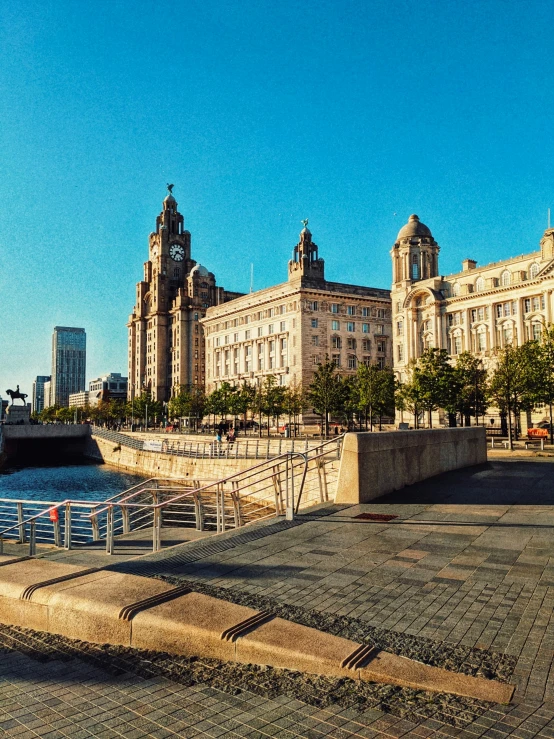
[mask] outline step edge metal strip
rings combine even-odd
[[[127,605],[123,607],[119,613],[118,618],[125,621],[130,621],[140,612],[169,601],[186,594],[192,592],[189,586],[180,586],[175,588]]]
[[[103,568],[90,568],[78,572],[72,573],[32,584],[26,587],[20,597],[20,600],[30,600],[32,596],[37,590],[47,586],[75,579],[100,571]]]
[[[245,632],[252,630],[274,618],[274,614],[268,611],[262,611],[226,629],[221,633],[220,638],[221,640],[234,642]]]

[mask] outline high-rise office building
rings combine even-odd
[[[86,352],[86,334],[83,328],[60,327],[56,326],[54,330],[52,341],[52,368],[50,405],[57,404],[61,406],[68,406],[70,394],[85,390]]]
[[[45,383],[50,382],[51,378],[50,376],[37,376],[32,387],[32,411],[38,413],[44,409],[45,405]]]

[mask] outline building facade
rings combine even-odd
[[[48,407],[49,403],[45,405],[45,383],[49,383],[51,380],[51,376],[37,376],[32,387],[32,411],[35,413],[39,413],[46,407]]]
[[[109,373],[93,380],[89,381],[89,401],[90,405],[98,405],[99,402],[105,402],[111,400],[124,400],[127,398],[128,386],[128,378],[123,376],[119,373]]]
[[[393,314],[394,367],[399,380],[406,379],[410,362],[419,357],[427,347],[446,349],[453,358],[466,350],[482,359],[485,369],[493,363],[495,351],[509,344],[520,345],[530,339],[538,339],[545,325],[551,323],[554,309],[554,229],[548,228],[541,238],[539,251],[481,266],[471,259],[464,259],[461,272],[440,277],[438,260],[439,248],[429,229],[414,214],[400,231],[391,251],[393,272],[393,282],[391,295]]]
[[[330,357],[344,373],[354,373],[359,362],[392,366],[390,291],[327,281],[324,274],[324,260],[319,257],[318,247],[312,240],[311,232],[305,226],[288,265],[288,281],[241,297],[222,305],[209,308],[202,322],[206,335],[206,391],[211,392],[224,382],[236,385],[244,380],[254,384],[273,374],[280,385],[309,385],[318,364]]]
[[[69,395],[68,405],[71,407],[82,408],[90,404],[89,399],[89,391],[82,391],[77,393],[73,393]]]
[[[162,211],[156,220],[156,229],[149,237],[149,256],[144,265],[144,279],[137,284],[135,306],[127,324],[129,333],[128,354],[129,381],[127,395],[129,399],[138,396],[145,390],[149,391],[153,399],[165,401],[178,392],[180,385],[205,384],[205,354],[203,328],[200,322],[209,307],[221,304],[241,294],[230,293],[217,286],[215,275],[191,258],[191,233],[184,229],[184,221],[171,191],[163,201]]]
[[[68,406],[70,394],[85,390],[86,356],[86,336],[85,329],[81,328],[64,327],[56,326],[54,330],[52,341],[52,367],[49,405]]]

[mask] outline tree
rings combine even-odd
[[[302,387],[294,381],[285,389],[283,400],[283,413],[288,416],[289,430],[292,422],[294,430],[294,434],[296,437],[297,422],[297,418],[302,412],[306,406],[307,401]]]
[[[549,407],[550,437],[551,444],[554,444],[553,412],[554,396],[554,326],[549,325],[542,333],[538,354],[538,359],[537,366],[538,374],[536,390],[536,398],[537,402],[543,402]]]
[[[181,385],[178,393],[171,398],[168,403],[168,413],[171,418],[182,418],[186,417],[190,419],[191,417],[195,419],[195,429],[197,430],[199,419],[202,419],[205,413],[206,405],[206,397],[203,389],[196,385],[185,386]]]
[[[470,416],[474,416],[477,424],[478,416],[484,416],[488,406],[487,399],[487,372],[483,367],[480,359],[468,352],[463,352],[457,356],[454,372],[455,410],[461,415],[462,425],[470,426]]]
[[[512,413],[517,423],[521,410],[530,410],[535,403],[536,395],[535,387],[537,366],[539,355],[539,345],[535,342],[527,342],[520,347],[509,345],[496,352],[496,364],[489,382],[489,391],[491,398],[502,413],[506,415],[509,447],[513,450],[513,436]]]
[[[432,428],[432,412],[443,407],[450,415],[455,406],[456,388],[454,387],[455,381],[452,365],[450,363],[450,356],[446,350],[432,347],[425,350],[417,360],[414,371],[418,381],[421,394],[422,409],[427,411],[429,427]]]
[[[395,403],[395,379],[391,368],[381,368],[376,364],[359,364],[357,370],[358,402],[358,408],[365,414],[366,430],[368,418],[371,432],[373,429],[373,416],[375,412],[381,420],[382,415],[389,411],[393,414]]]
[[[315,412],[322,416],[323,424],[323,431],[326,438],[328,436],[329,420],[329,415],[336,412],[340,412],[344,399],[344,387],[342,378],[337,372],[335,363],[327,358],[324,363],[320,363],[309,386],[307,396],[310,402],[313,406]]]
[[[163,403],[160,401],[156,401],[152,400],[151,395],[149,391],[143,391],[140,396],[134,397],[134,413],[137,418],[145,419],[146,424],[146,417],[150,418],[154,417],[155,418],[163,414]]]

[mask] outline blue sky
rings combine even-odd
[[[135,284],[141,277],[150,233],[170,181],[192,238],[193,257],[207,266],[227,289],[248,291],[252,262],[256,289],[285,280],[287,261],[305,217],[326,261],[327,279],[381,287],[390,286],[390,246],[410,214],[416,212],[441,244],[440,272],[456,272],[465,256],[483,263],[535,250],[546,226],[547,208],[553,206],[553,52],[551,4],[542,2],[387,0],[258,0],[120,1],[4,0],[0,5],[0,393],[18,383],[30,393],[33,376],[50,372],[51,331],[55,325],[83,326],[88,336],[87,380],[105,371],[126,371],[126,322],[133,305]]]

